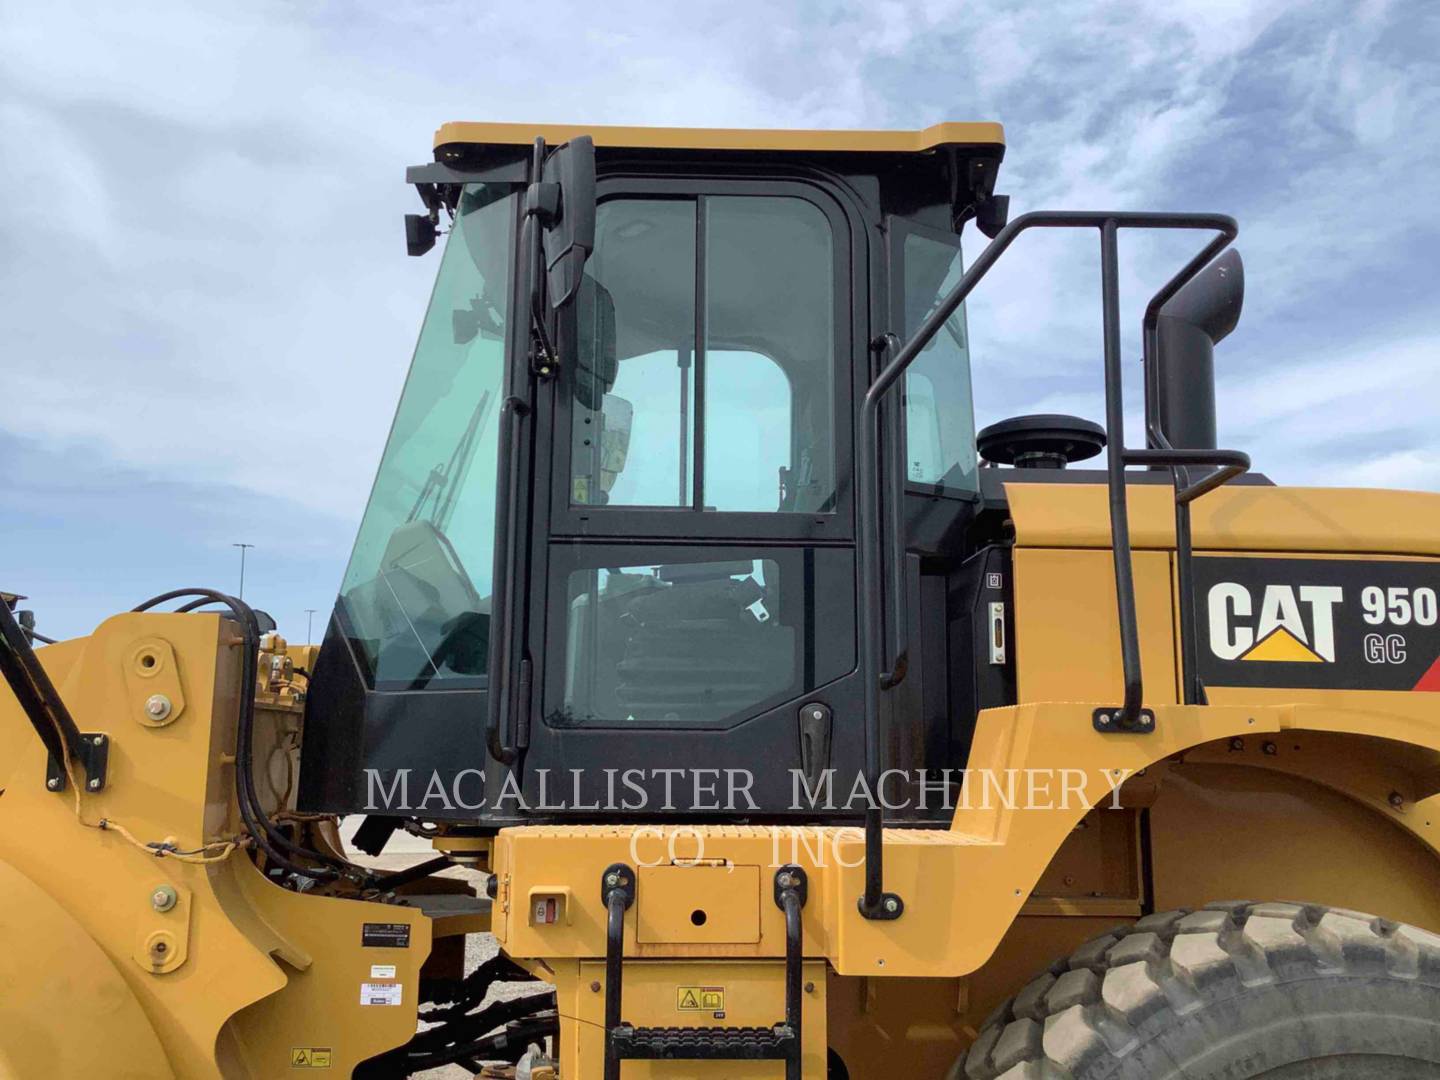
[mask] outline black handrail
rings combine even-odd
[[[890,401],[888,434],[885,447],[890,487],[890,495],[886,507],[886,539],[890,560],[889,588],[890,592],[890,655],[886,657],[880,681],[881,689],[888,691],[902,682],[908,669],[909,637],[907,583],[904,535],[905,453],[899,438],[904,429],[902,419],[903,403],[898,396]],[[882,359],[892,355],[902,346],[898,336],[888,332],[875,339],[871,346]]]
[[[1118,278],[1118,231],[1122,228],[1213,230],[1219,233],[1156,296],[1146,314],[1146,333],[1153,331],[1153,313],[1235,238],[1239,228],[1232,217],[1218,214],[1126,212],[1042,211],[1023,215],[1001,229],[956,284],[872,382],[861,407],[861,428],[859,524],[862,664],[865,687],[866,778],[871,791],[877,791],[881,769],[879,703],[882,681],[880,566],[878,451],[881,404],[902,375],[1019,234],[1033,228],[1094,228],[1100,231],[1107,433],[1107,481],[1125,693],[1116,726],[1130,729],[1140,717],[1143,692],[1124,473],[1127,464],[1169,465],[1174,471],[1182,467],[1181,458],[1145,457],[1136,455],[1183,455],[1190,464],[1223,464],[1222,472],[1176,491],[1182,507],[1249,466],[1243,454],[1216,462],[1222,451],[1126,450],[1124,445]],[[903,910],[903,901],[883,889],[883,819],[880,805],[872,798],[865,822],[865,892],[858,902],[861,914],[872,919],[896,918]],[[1151,396],[1146,394],[1147,427],[1154,427]]]

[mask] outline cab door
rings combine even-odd
[[[866,235],[840,197],[815,182],[612,178],[600,184],[596,239],[575,304],[561,318],[562,368],[541,408],[536,460],[549,482],[537,486],[527,647],[534,678],[517,741],[526,803],[546,814],[816,816],[811,792],[830,774],[839,804],[863,761],[863,709],[857,661],[852,406],[864,375]]]

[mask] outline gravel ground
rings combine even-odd
[[[406,868],[434,857],[435,852],[427,842],[408,833],[398,832],[393,835],[380,858],[370,857],[350,846],[350,839],[361,820],[358,816],[342,820],[341,833],[346,843],[347,856],[358,864],[392,871]],[[465,973],[469,973],[498,952],[497,941],[491,934],[471,934],[466,941]],[[412,1080],[469,1080],[474,1074],[468,1069],[458,1066],[447,1066],[413,1073]],[[492,988],[486,1002],[522,996],[534,992],[534,987],[526,984],[499,984]],[[482,874],[460,867],[454,867],[441,872],[440,876],[470,881],[477,891],[484,878]]]

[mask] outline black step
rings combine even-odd
[[[622,1024],[610,1034],[615,1055],[623,1059],[725,1060],[786,1060],[796,1045],[795,1033],[784,1024],[767,1027],[638,1028]]]

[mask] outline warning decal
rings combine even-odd
[[[721,1013],[725,1010],[725,988],[721,986],[677,986],[677,1011],[701,1011]]]
[[[331,1067],[332,1059],[332,1051],[330,1047],[294,1047],[290,1053],[290,1068],[301,1068],[327,1069]]]

